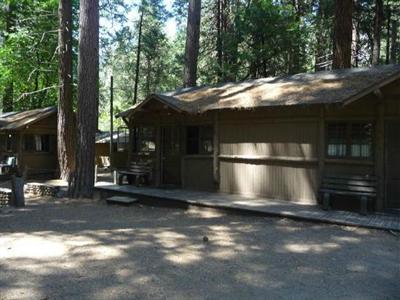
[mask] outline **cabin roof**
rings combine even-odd
[[[45,108],[36,109],[19,112],[12,112],[0,113],[0,131],[18,130],[25,128],[25,127],[57,113],[57,107],[47,107]]]
[[[116,142],[121,143],[127,143],[129,138],[129,133],[124,131],[122,132],[114,131],[113,136],[113,142],[116,143]],[[110,136],[111,136],[110,132],[97,132],[96,135],[96,144],[110,143]]]
[[[142,102],[119,114],[123,118],[138,110],[150,100],[155,99],[178,111],[188,113],[201,113],[212,110],[225,109],[241,109],[261,107],[324,104],[344,104],[352,102],[395,80],[400,78],[400,65],[382,65],[366,68],[359,68],[325,71],[310,73],[302,73],[290,76],[265,78],[236,82],[232,82],[211,86],[202,86],[193,88],[181,89],[166,93],[152,94]]]

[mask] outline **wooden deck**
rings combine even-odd
[[[377,229],[400,231],[400,216],[392,214],[374,213],[364,216],[354,212],[333,210],[331,211],[324,211],[320,207],[313,205],[305,205],[284,201],[275,200],[263,198],[249,198],[238,195],[228,194],[193,191],[178,189],[162,189],[146,187],[137,187],[130,185],[117,185],[107,182],[98,182],[96,185],[96,190],[110,194],[114,193],[119,194],[132,195],[141,200],[141,197],[146,199],[151,198],[161,201],[179,202],[189,205],[244,211],[253,213],[284,217],[307,221],[320,222],[350,226],[354,226]]]

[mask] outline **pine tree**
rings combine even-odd
[[[60,25],[59,32],[59,53],[60,57],[59,68],[59,78],[60,84],[58,106],[58,123],[57,127],[58,135],[58,157],[60,172],[60,178],[69,181],[75,166],[75,121],[73,109],[73,89],[72,80],[73,76],[72,71],[73,64],[72,43],[72,32],[73,28],[72,23],[72,2],[69,0],[60,0],[59,5],[59,21]]]
[[[92,197],[94,185],[95,149],[95,139],[97,127],[99,90],[98,84],[99,66],[99,4],[98,0],[81,0],[80,3],[79,31],[80,29],[79,40],[78,86],[77,134],[76,169],[71,188],[71,195],[76,198],[83,197]]]
[[[352,15],[353,5],[352,0],[336,0],[335,15],[334,38],[334,42],[333,47],[334,51],[333,56],[333,69],[351,68],[351,57],[352,35]]]

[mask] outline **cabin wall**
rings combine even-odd
[[[22,148],[21,152],[22,156],[22,168],[26,170],[29,175],[32,175],[46,173],[55,175],[58,168],[57,151],[57,145],[56,118],[55,116],[40,121],[30,126],[21,132],[22,134]],[[50,137],[49,145],[50,149],[49,152],[42,152],[28,151],[24,150],[24,136],[29,134],[49,135]]]
[[[182,168],[183,176],[183,187],[190,189],[210,191],[215,191],[216,188],[213,182],[213,160],[212,156],[185,156],[183,159],[183,164]]]
[[[220,166],[220,191],[225,192],[242,194],[252,196],[260,196],[278,199],[309,203],[315,203],[318,180],[318,110],[313,108],[296,109],[278,109],[274,111],[263,109],[255,111],[228,111],[220,113],[219,136],[220,146],[219,150]]]
[[[96,143],[95,148],[95,160],[97,165],[101,167],[105,167],[105,163],[109,164],[110,154],[110,150],[109,143]],[[118,169],[121,168],[121,169],[127,167],[128,150],[120,151],[116,151],[116,144],[117,146],[116,142],[115,145],[113,153],[113,167]]]

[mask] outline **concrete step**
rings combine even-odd
[[[122,196],[114,196],[106,199],[107,203],[123,204],[127,205],[132,204],[138,201],[138,200],[139,199],[130,197]]]

